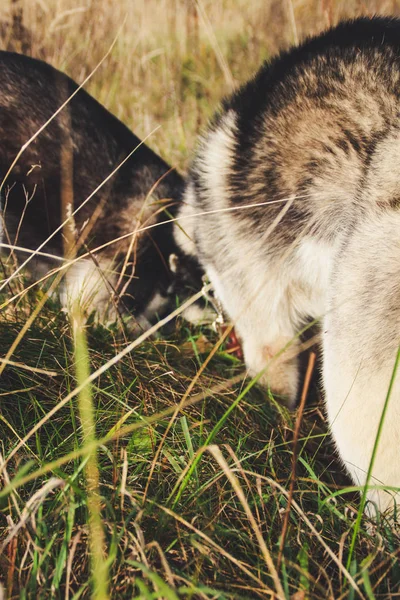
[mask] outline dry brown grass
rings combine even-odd
[[[41,57],[79,81],[83,80],[105,54],[116,34],[120,31],[117,43],[111,55],[87,86],[88,90],[141,137],[150,133],[157,125],[162,125],[149,142],[151,146],[173,164],[184,170],[198,131],[215,109],[219,100],[237,84],[246,80],[257,68],[262,60],[298,39],[321,30],[343,18],[366,14],[399,14],[400,1],[323,0],[120,0],[4,0],[0,5],[0,20],[6,24],[2,33],[2,46],[22,48],[17,39],[19,15],[28,33],[22,44],[23,49],[34,56]]]

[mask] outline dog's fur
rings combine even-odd
[[[199,258],[225,310],[240,336],[249,373],[254,376],[263,371],[261,381],[293,406],[298,392],[298,333],[308,318],[324,318],[324,381],[329,420],[340,453],[356,484],[364,484],[400,336],[400,245],[398,238],[400,183],[399,170],[400,148],[400,20],[376,18],[344,23],[265,64],[253,79],[225,102],[199,142],[179,216],[185,231],[176,227],[175,238],[184,252]],[[400,487],[400,383],[396,380],[376,458],[371,483]],[[368,497],[382,511],[393,505],[393,494],[379,490],[369,492]]]
[[[3,180],[21,148],[74,92],[79,86],[68,77],[44,62],[13,53],[0,52],[0,179],[4,181],[2,188],[2,213],[1,242],[35,250],[59,227],[65,217],[77,209],[127,156],[136,148],[134,153],[69,222],[68,226],[51,238],[40,251],[62,257],[68,231],[72,232],[72,243],[79,241],[81,254],[134,231],[169,219],[181,197],[183,179],[134,135],[131,131],[87,93],[82,88],[24,151],[9,175]],[[123,291],[119,308],[134,313],[142,325],[147,326],[156,313],[164,310],[172,277],[168,265],[168,256],[176,250],[170,223],[143,233],[129,236],[72,266],[66,275],[61,296],[66,305],[79,295],[87,313],[95,310],[102,320],[115,318],[115,303],[110,305],[111,291]],[[38,256],[30,265],[37,276],[60,264]],[[121,279],[119,274],[125,261],[126,271]],[[63,214],[62,203],[66,198],[67,204]],[[22,253],[19,258],[24,261],[28,256]]]

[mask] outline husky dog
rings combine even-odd
[[[75,245],[75,252],[87,255],[68,269],[61,297],[66,306],[72,298],[80,297],[88,314],[95,309],[100,319],[115,319],[115,303],[110,305],[111,292],[121,297],[120,305],[135,314],[144,327],[167,304],[167,291],[172,282],[167,258],[175,249],[171,223],[156,227],[174,213],[183,188],[183,179],[136,137],[133,133],[81,88],[41,132],[42,127],[79,87],[71,79],[44,62],[13,53],[0,52],[0,171],[2,211],[1,234],[2,245],[40,251],[33,257],[19,253],[17,257],[39,276],[61,265],[50,257],[64,255]],[[117,239],[98,253],[93,250]],[[31,137],[31,143],[19,154]],[[151,229],[143,231],[147,226],[155,226]]]
[[[339,452],[356,485],[364,485],[400,338],[400,208],[400,20],[380,18],[362,19],[343,23],[264,64],[255,77],[226,100],[198,144],[179,215],[181,228],[175,228],[175,237],[183,252],[199,259],[225,311],[241,339],[246,363],[251,376],[259,375],[261,382],[294,406],[299,388],[298,362],[299,332],[309,318],[323,318],[324,358],[323,374],[329,420]],[[393,505],[393,495],[400,505],[399,493],[383,491],[382,486],[400,488],[400,381],[396,379],[369,483],[382,488],[370,490],[367,497],[381,512]]]

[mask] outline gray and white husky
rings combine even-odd
[[[264,64],[256,76],[225,102],[199,142],[190,173],[175,237],[183,253],[198,257],[228,317],[232,320],[242,343],[246,365],[251,376],[262,373],[261,382],[294,406],[299,388],[298,359],[299,331],[310,317],[322,319],[324,356],[323,375],[329,423],[340,454],[356,485],[365,485],[400,340],[400,20],[367,18],[343,23]],[[400,505],[400,378],[396,375],[370,477],[368,497],[370,514]]]

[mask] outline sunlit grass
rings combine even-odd
[[[400,576],[398,536],[382,521],[374,537],[363,519],[357,522],[357,535],[352,539],[360,499],[337,460],[328,432],[316,382],[312,386],[303,415],[290,414],[245,378],[244,368],[214,333],[177,323],[159,339],[147,339],[131,349],[118,324],[110,328],[80,323],[71,334],[70,323],[54,298],[44,302],[43,292],[34,289],[6,307],[1,325],[2,357],[15,345],[0,380],[0,449],[1,453],[0,580],[7,598],[107,598],[107,587],[112,598],[202,599],[307,598],[387,598],[399,591]],[[323,2],[203,1],[198,7],[182,0],[95,2],[21,0],[25,25],[31,29],[30,53],[41,56],[81,82],[104,56],[122,23],[126,20],[111,55],[86,88],[142,137],[161,125],[147,143],[183,171],[198,132],[223,95],[250,76],[264,58],[293,40],[337,21],[338,17],[368,11],[360,2]],[[399,3],[371,3],[368,10],[397,11]],[[3,2],[0,12],[10,19],[12,2]],[[9,293],[17,294],[23,283],[11,281]],[[39,306],[38,317],[24,330],[27,320]],[[295,461],[297,466],[292,498],[289,493]],[[285,517],[288,525],[281,543]],[[289,14],[292,7],[296,32]],[[293,436],[299,439],[294,453]]]
[[[75,301],[71,316],[71,324],[73,333],[74,351],[74,360],[77,384],[82,387],[81,391],[78,396],[79,415],[82,433],[82,445],[88,447],[87,453],[82,457],[85,464],[85,472],[90,543],[91,570],[93,579],[93,600],[105,600],[109,599],[108,588],[108,569],[105,555],[106,551],[101,509],[100,478],[96,444],[96,420],[93,402],[92,387],[89,382],[90,374],[90,360],[86,334],[85,321],[79,301]]]
[[[280,537],[291,475],[293,422],[287,412],[278,413],[258,389],[241,389],[240,383],[227,388],[223,383],[239,375],[241,366],[225,358],[224,352],[217,353],[193,388],[193,403],[184,406],[171,425],[170,420],[198,369],[196,356],[178,350],[186,343],[187,333],[182,329],[172,346],[166,341],[148,342],[104,373],[92,386],[92,397],[98,440],[97,452],[99,469],[102,523],[106,532],[111,581],[110,594],[117,599],[121,593],[144,598],[145,587],[158,598],[165,597],[157,587],[157,574],[179,599],[189,597],[192,589],[195,597],[246,598],[262,597],[275,588],[253,528],[255,523],[276,565]],[[24,579],[27,598],[47,589],[49,576],[62,596],[68,578],[69,590],[89,594],[89,531],[86,527],[87,502],[84,474],[88,462],[81,450],[82,428],[73,400],[48,421],[7,466],[9,476],[25,477],[37,469],[36,477],[16,489],[21,507],[48,481],[47,464],[61,459],[51,472],[65,484],[42,498],[39,521],[21,529],[14,568],[21,578],[20,559],[30,547],[38,554],[35,578]],[[327,437],[319,404],[305,410],[299,435],[297,477],[279,579],[289,595],[302,588],[312,597],[319,598],[330,584],[334,599],[352,588],[345,575],[345,564],[358,498],[353,492],[332,498],[332,493],[349,483],[334,460],[333,446]],[[15,430],[21,437],[60,399],[76,386],[73,345],[66,320],[46,311],[18,352],[17,360],[26,365],[36,365],[38,354],[43,367],[57,372],[56,378],[8,367],[2,377],[2,432],[5,459],[16,442]],[[364,590],[367,573],[372,589],[384,590],[388,580],[396,581],[396,541],[387,529],[387,542],[371,539],[362,526],[356,544],[351,575],[359,590]],[[89,339],[92,372],[123,346],[110,330],[92,330]],[[3,340],[12,340],[18,324],[3,325]],[[211,439],[225,461],[224,468],[207,449]],[[16,515],[12,497],[8,493],[6,514]],[[332,550],[342,569],[326,553],[324,543]],[[241,494],[231,485],[239,480]],[[211,346],[199,355],[203,362]],[[10,566],[4,553],[1,564]],[[69,558],[78,568],[67,567]],[[227,467],[236,479],[228,478]],[[249,509],[255,519],[249,522]]]

